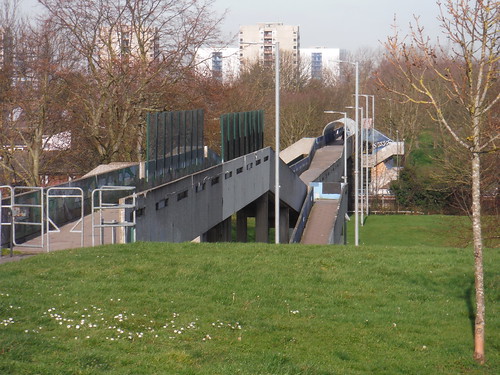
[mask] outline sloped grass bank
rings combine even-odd
[[[360,244],[372,245],[395,246],[422,246],[445,247],[461,247],[470,237],[470,222],[469,218],[462,216],[440,215],[371,215],[365,218],[364,226],[359,225],[360,237]],[[348,244],[354,244],[354,216],[351,216],[351,221],[348,222]]]
[[[0,374],[352,374],[500,374],[500,320],[499,315],[500,276],[498,251],[486,251],[487,335],[487,365],[479,368],[472,359],[473,256],[470,251],[452,248],[310,246],[241,244],[139,244],[108,246],[40,255],[23,261],[0,265]]]

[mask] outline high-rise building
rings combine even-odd
[[[347,51],[342,49],[322,47],[300,48],[300,39],[299,26],[287,25],[280,23],[257,23],[259,24],[241,26],[239,34],[239,48],[202,48],[197,51],[197,64],[198,70],[219,80],[228,81],[237,77],[242,69],[257,63],[267,66],[274,65],[276,52],[275,47],[278,41],[281,55],[281,59],[296,66],[301,73],[305,72],[310,79],[316,79],[330,82],[334,82],[341,75],[339,61],[347,59]]]
[[[137,32],[129,25],[119,25],[112,28],[103,27],[100,33],[100,37],[98,42],[99,56],[100,60],[107,60],[124,59],[128,61],[144,58],[148,61],[152,61],[160,55],[159,34],[157,30],[145,30]]]
[[[313,48],[303,48],[300,50],[301,56],[301,63],[306,67],[309,74],[309,78],[322,80],[339,77],[340,71],[339,62],[346,59],[346,51],[338,48],[315,47]]]
[[[197,51],[196,58],[197,70],[203,74],[208,75],[216,79],[226,82],[230,81],[238,76],[239,74],[240,65],[238,55],[238,48],[201,48]]]
[[[251,64],[259,62],[265,65],[273,65],[276,53],[276,42],[279,42],[280,51],[291,54],[294,64],[298,64],[300,59],[300,41],[299,26],[285,25],[282,23],[259,23],[255,25],[250,25],[240,26],[239,39],[240,60],[243,65],[247,63]]]
[[[6,65],[13,63],[14,58],[14,54],[13,47],[14,45],[12,33],[8,28],[6,29],[0,27],[0,69],[4,69]]]

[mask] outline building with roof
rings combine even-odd
[[[240,64],[238,52],[238,48],[233,47],[231,48],[200,48],[196,55],[197,70],[202,74],[227,83],[239,75],[240,68]]]
[[[339,48],[315,47],[310,48],[300,48],[300,55],[301,61],[309,75],[309,78],[320,80],[339,77],[340,72],[340,68],[339,64],[340,60],[345,60],[347,51]]]
[[[239,48],[240,52],[239,57],[242,64],[253,64],[257,62],[266,65],[270,65],[274,64],[276,52],[275,47],[278,42],[280,50],[291,54],[293,58],[293,64],[298,65],[300,58],[300,39],[299,26],[295,25],[287,25],[277,22],[271,22],[269,23],[260,23],[253,25],[248,25],[240,26],[239,35]]]
[[[328,80],[336,79],[340,73],[339,60],[346,60],[347,50],[336,48],[321,47],[301,48],[300,43],[300,27],[276,22],[240,26],[238,43],[238,47],[224,48],[212,47],[199,49],[197,53],[198,70],[204,74],[211,74],[213,78],[228,81],[238,76],[242,69],[253,64],[259,63],[265,66],[272,66],[275,60],[276,50],[276,43],[279,43],[280,53],[287,56],[287,60],[307,75],[309,79]]]

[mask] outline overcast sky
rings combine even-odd
[[[413,15],[418,15],[428,34],[434,39],[440,33],[437,23],[438,8],[435,0],[214,0],[214,10],[220,14],[227,8],[228,13],[222,27],[223,35],[234,35],[238,33],[239,26],[253,24],[260,22],[281,22],[288,25],[300,25],[301,47],[321,46],[335,48],[343,48],[355,52],[360,48],[377,48],[381,46],[380,42],[386,40],[388,35],[392,35],[392,26],[396,14],[398,24],[406,34],[408,27],[408,23],[413,20]],[[22,8],[30,14],[35,14],[37,0],[22,0]]]
[[[439,32],[437,25],[438,8],[435,0],[244,0],[215,0],[216,7],[221,11],[228,9],[228,13],[223,28],[225,34],[229,32],[238,32],[239,26],[261,22],[282,22],[289,25],[300,25],[301,47],[323,46],[334,48],[345,48],[354,52],[359,48],[369,47],[376,48],[392,34],[392,26],[394,22],[394,15],[397,15],[397,22],[406,33],[408,29],[408,23],[413,20],[413,15],[419,15],[420,19],[431,37],[435,38]]]

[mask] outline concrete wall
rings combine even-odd
[[[348,208],[348,188],[346,184],[342,184],[341,195],[335,222],[333,230],[330,237],[330,243],[335,244],[346,244],[346,216]]]

